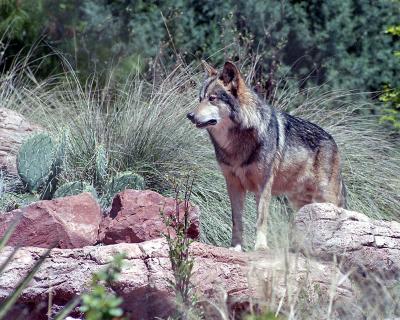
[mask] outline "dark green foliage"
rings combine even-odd
[[[380,100],[386,104],[383,110],[381,118],[381,122],[391,125],[396,131],[400,132],[400,85],[393,89],[389,83],[384,88],[384,93],[380,96]],[[400,25],[395,25],[388,28],[386,32],[395,38],[399,43],[400,31]],[[397,58],[400,58],[400,51],[395,51],[394,54]],[[398,2],[399,7],[400,9],[400,2]]]
[[[301,86],[327,83],[336,88],[367,90],[379,90],[384,83],[391,83],[395,88],[399,81],[396,76],[400,71],[400,66],[391,54],[399,45],[382,31],[397,23],[400,12],[399,4],[390,0],[379,0],[372,2],[358,0],[332,1],[306,0],[277,1],[251,0],[161,1],[118,1],[114,0],[54,1],[50,0],[18,1],[7,0],[1,15],[5,20],[12,19],[19,21],[19,33],[8,33],[9,40],[17,42],[22,33],[27,44],[43,33],[44,40],[63,52],[71,65],[79,70],[80,75],[84,80],[94,69],[101,71],[117,65],[116,77],[125,78],[130,72],[150,70],[152,76],[162,74],[163,68],[176,63],[187,63],[207,57],[216,65],[228,58],[239,61],[253,71],[253,79],[258,80],[266,95],[270,96],[282,77],[304,80]]]
[[[120,307],[123,301],[122,298],[118,297],[107,289],[117,278],[121,271],[124,254],[119,254],[115,256],[113,261],[108,265],[106,269],[98,272],[93,275],[90,291],[82,295],[82,305],[79,310],[84,313],[87,320],[101,320],[122,319],[123,311]]]
[[[81,181],[74,181],[72,182],[68,182],[62,185],[56,190],[54,194],[54,198],[66,197],[67,196],[76,195],[85,192],[90,192],[93,196],[93,197],[97,198],[97,194],[96,191],[93,186],[85,182]]]
[[[335,87],[339,88],[365,90],[378,90],[381,84],[391,80],[397,81],[396,74],[400,70],[398,65],[391,55],[394,46],[384,35],[382,30],[399,19],[400,9],[393,1],[383,0],[368,2],[359,0],[345,1],[324,1],[312,0],[310,1],[300,1],[295,5],[296,11],[295,20],[300,29],[290,31],[295,40],[287,44],[297,53],[295,58],[300,58],[305,55],[296,68],[305,68],[308,72],[315,71],[310,75],[315,78],[319,84],[328,81]]]
[[[42,30],[42,26],[44,22],[43,9],[43,1],[41,0],[18,1],[12,0],[2,0],[0,3],[0,39],[3,34],[10,39],[14,39],[20,41],[26,41],[38,36]]]

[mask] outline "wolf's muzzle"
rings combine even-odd
[[[192,123],[196,125],[197,128],[202,128],[206,127],[210,125],[214,125],[217,124],[217,120],[213,119],[210,120],[205,122],[200,122],[196,121],[194,113],[189,113],[188,112],[187,117]]]

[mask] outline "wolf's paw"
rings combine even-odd
[[[265,234],[263,233],[258,233],[256,237],[256,240],[254,249],[257,251],[265,251],[269,250],[269,248],[267,244],[267,239]]]
[[[268,245],[266,244],[256,244],[254,248],[255,251],[268,251],[269,249]]]
[[[238,252],[242,252],[243,251],[241,245],[239,244],[236,245],[229,248],[230,250]]]

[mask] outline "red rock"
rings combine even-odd
[[[90,193],[83,193],[78,195],[52,200],[39,201],[24,208],[11,211],[0,215],[0,237],[4,234],[11,222],[20,217],[20,220],[7,245],[48,247],[56,243],[58,248],[78,248],[95,244],[97,240],[98,231],[102,216],[100,208],[96,201]]]
[[[38,126],[30,123],[21,115],[17,112],[6,108],[0,108],[0,169],[5,170],[10,173],[15,175],[17,174],[16,161],[16,155],[21,144],[25,138],[34,133],[42,129]]]
[[[112,203],[112,207],[108,216],[104,218],[100,226],[99,241],[105,244],[128,243],[137,243],[152,239],[159,238],[161,234],[168,231],[160,215],[161,209],[167,217],[175,214],[176,206],[174,199],[165,197],[153,191],[147,190],[143,191],[139,190],[132,190],[128,189],[116,195]],[[188,236],[193,239],[198,239],[199,235],[199,208],[190,204],[189,213],[189,223]],[[180,206],[180,218],[182,221],[184,212],[182,203]]]

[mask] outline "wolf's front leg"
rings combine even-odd
[[[242,217],[243,211],[246,192],[239,180],[235,175],[229,174],[230,175],[225,175],[226,183],[231,205],[232,219],[232,237],[231,246],[234,250],[241,251],[243,238],[242,237],[243,230]]]
[[[269,180],[264,187],[260,192],[256,193],[257,215],[256,233],[255,250],[268,250],[267,237],[267,221],[269,210],[269,206],[271,197],[272,183],[272,179]]]

